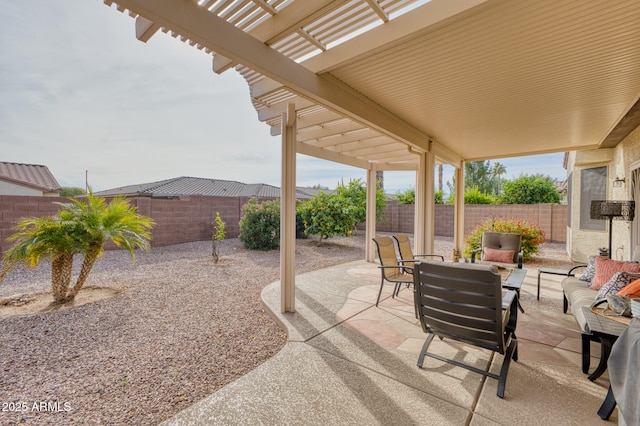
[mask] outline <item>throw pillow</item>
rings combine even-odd
[[[640,296],[640,279],[636,279],[638,280],[633,281],[619,291],[618,291],[617,295],[627,295],[631,298],[639,298]]]
[[[514,263],[513,258],[516,250],[507,250],[493,249],[487,247],[483,249],[483,253],[482,260],[485,261],[491,261],[503,263]]]
[[[597,300],[604,298],[609,294],[616,294],[630,283],[639,278],[638,274],[633,274],[625,272],[616,272],[609,281],[600,288],[596,297],[596,301]]]
[[[578,279],[585,281],[589,283],[591,282],[595,275],[595,258],[600,256],[591,255],[593,256],[589,256],[589,257],[586,269],[583,273]]]
[[[640,273],[640,264],[636,263],[621,261],[617,261],[599,256],[595,258],[595,275],[591,283],[590,288],[598,290],[606,283],[609,281],[616,272],[631,272]]]

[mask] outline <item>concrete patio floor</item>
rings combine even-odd
[[[536,300],[537,270],[529,270],[522,289],[521,300],[526,313],[519,313],[517,329],[519,362],[511,362],[504,400],[495,396],[498,381],[427,357],[423,370],[416,367],[418,354],[426,336],[414,316],[412,292],[404,288],[396,299],[390,298],[392,286],[387,283],[379,307],[374,307],[380,276],[376,264],[357,261],[297,276],[296,313],[280,314],[280,282],[267,286],[262,293],[263,303],[287,332],[289,340],[281,352],[250,373],[180,413],[164,424],[171,425],[244,425],[251,424],[274,425],[369,425],[373,424],[388,425],[598,425],[607,424],[597,416],[597,411],[605,396],[609,382],[607,373],[593,383],[581,372],[580,337],[574,317],[562,313],[561,277],[543,275],[540,301]],[[493,372],[498,372],[503,357],[484,350],[446,340],[436,339],[429,349],[483,368],[490,364]],[[607,423],[617,424],[617,409]],[[594,345],[591,354],[599,354],[599,348]],[[591,362],[593,370],[598,361],[594,357]]]

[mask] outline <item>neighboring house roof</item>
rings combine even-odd
[[[48,192],[60,192],[62,188],[47,167],[43,165],[15,163],[9,162],[0,162],[0,179],[9,182]]]
[[[204,196],[256,197],[261,198],[280,198],[280,188],[266,184],[246,184],[242,182],[184,176],[165,180],[121,187],[95,192],[94,195],[103,196],[111,196],[120,195],[144,197],[169,197],[195,195]],[[310,198],[318,192],[311,188],[297,188],[297,199],[304,199]]]

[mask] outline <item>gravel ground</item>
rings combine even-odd
[[[133,267],[126,251],[110,251],[97,261],[86,285],[123,289],[122,293],[111,299],[60,311],[0,318],[0,424],[61,425],[153,425],[165,420],[255,368],[280,350],[287,338],[261,308],[259,294],[265,286],[279,278],[279,251],[262,252],[245,250],[237,239],[223,241],[221,250],[222,258],[217,265],[212,262],[210,242],[206,241],[153,249],[137,255],[137,262]],[[300,273],[364,258],[364,232],[349,238],[334,238],[317,246],[316,240],[297,240],[296,272]],[[14,268],[0,285],[0,298],[20,292],[40,292],[49,290],[49,264],[35,269]],[[541,265],[564,267],[572,265],[564,252],[564,244],[544,244],[542,254],[527,263],[526,268],[536,268]],[[453,245],[451,238],[437,238],[435,251],[450,258]]]

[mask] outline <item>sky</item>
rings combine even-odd
[[[46,165],[62,186],[85,187],[86,179],[94,191],[185,176],[220,179],[280,186],[280,137],[270,136],[268,126],[258,121],[245,81],[233,69],[220,75],[213,73],[211,56],[158,31],[146,44],[135,39],[134,20],[97,0],[65,0],[59,3],[48,0],[4,0],[0,13],[0,161]],[[297,165],[297,185],[334,188],[338,183],[360,178],[366,181],[366,171],[298,154]],[[563,153],[495,160],[506,166],[507,173],[502,179],[512,179],[524,174],[544,174],[560,180],[567,178],[562,165]],[[386,172],[384,182],[387,193],[396,193],[415,187],[415,172]],[[444,180],[451,180],[453,168],[446,166]]]

